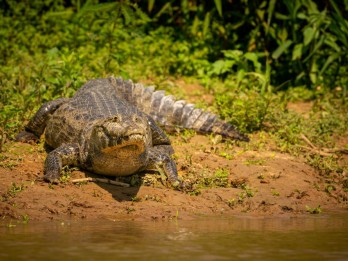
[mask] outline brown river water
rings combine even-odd
[[[348,260],[348,212],[341,214],[324,214],[287,218],[283,217],[257,218],[243,216],[227,218],[209,217],[200,217],[192,221],[184,221],[180,220],[139,222],[133,221],[69,221],[21,224],[14,222],[0,223],[0,260],[77,260],[180,260],[316,260]]]

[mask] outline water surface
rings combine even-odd
[[[194,221],[182,221],[178,220],[168,221],[139,222],[133,221],[73,221],[20,224],[13,222],[16,226],[10,228],[6,222],[0,226],[1,231],[0,244],[0,260],[108,260],[255,260],[348,260],[348,213],[337,215],[316,215],[294,218],[263,218],[235,217],[226,219],[201,217]]]

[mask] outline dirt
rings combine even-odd
[[[240,147],[235,144],[223,142],[215,145],[209,137],[196,134],[184,139],[179,135],[171,137],[176,153],[179,175],[188,182],[197,177],[202,178],[209,176],[222,169],[229,172],[227,187],[196,188],[194,191],[184,192],[167,187],[160,182],[160,175],[156,174],[142,176],[143,180],[156,180],[149,185],[143,184],[139,186],[123,187],[107,184],[89,182],[81,184],[71,184],[71,180],[88,176],[96,176],[91,173],[75,170],[67,182],[57,185],[48,184],[42,180],[43,172],[43,165],[46,154],[41,145],[34,145],[18,143],[7,144],[8,151],[3,156],[0,171],[0,191],[1,195],[0,210],[1,219],[59,220],[72,219],[152,220],[175,219],[191,219],[199,215],[211,215],[226,216],[244,213],[257,216],[280,215],[297,215],[308,214],[308,208],[316,209],[319,205],[322,211],[328,211],[342,209],[348,209],[346,203],[340,201],[343,191],[335,191],[336,194],[325,192],[325,180],[312,168],[304,163],[301,159],[273,151],[271,145],[264,142],[265,138],[255,135],[251,137],[252,143],[259,144],[262,138],[264,149],[260,152]]]

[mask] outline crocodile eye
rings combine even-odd
[[[140,123],[141,122],[141,118],[139,116],[135,115],[133,117],[133,122]]]

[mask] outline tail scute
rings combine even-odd
[[[162,102],[162,98],[163,100],[165,96],[165,91],[161,90],[157,91],[154,91],[151,98],[150,113],[151,116],[154,113],[152,112],[156,112],[154,116],[155,119],[158,123],[163,124],[166,120],[166,115],[163,115],[163,112],[160,111],[160,106]]]
[[[195,109],[197,108],[193,109],[190,115],[191,116],[187,118],[184,123],[184,127],[190,126],[191,128],[196,129],[198,128],[195,128],[195,124],[202,114],[204,112],[200,109]]]
[[[193,111],[195,109],[193,104],[186,104],[183,108],[182,118],[181,119],[181,123],[184,128],[191,128],[193,127],[189,124],[190,122],[190,118]]]
[[[173,124],[176,125],[180,125],[183,111],[183,109],[185,105],[185,101],[183,100],[179,100],[174,103],[172,111],[173,119]]]
[[[165,96],[162,98],[158,112],[159,117],[158,121],[163,125],[166,125],[166,122],[174,122],[173,115],[173,107],[175,102],[175,98],[173,96],[169,95],[170,96]]]
[[[134,84],[131,80],[123,81],[122,78],[117,78],[115,88],[122,92],[122,96],[129,102],[145,113],[153,117],[153,119],[161,125],[170,129],[175,127],[193,129],[199,132],[206,133],[216,133],[229,138],[245,141],[249,141],[248,137],[240,132],[235,126],[223,121],[216,115],[194,107],[194,105],[181,100],[176,101],[174,97],[170,95],[166,96],[164,91],[155,91],[154,86],[145,87],[141,84]]]

